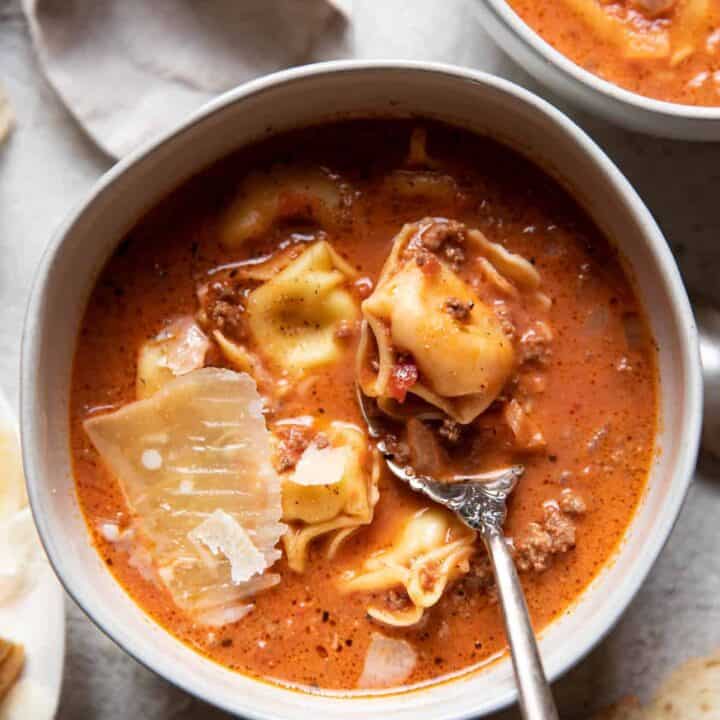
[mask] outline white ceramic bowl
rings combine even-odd
[[[640,95],[613,84],[585,70],[554,48],[520,18],[506,0],[476,0],[473,4],[484,27],[499,46],[530,74],[569,101],[626,128],[654,135],[694,141],[720,141],[720,107],[704,107],[665,102]]]
[[[40,266],[28,309],[22,348],[21,409],[25,467],[33,510],[47,553],[67,590],[97,625],[135,658],[184,689],[212,703],[249,718],[348,720],[380,716],[387,719],[444,720],[481,716],[509,704],[516,696],[509,662],[505,659],[479,672],[410,692],[352,699],[298,693],[235,674],[193,652],[151,621],[114,581],[90,543],[76,499],[71,474],[68,433],[68,398],[73,350],[84,307],[98,273],[123,236],[147,209],[194,173],[238,147],[273,133],[344,115],[426,115],[497,137],[534,159],[569,187],[609,236],[622,241],[622,252],[634,272],[660,348],[662,424],[648,491],[617,558],[586,591],[575,608],[553,623],[542,635],[541,649],[549,676],[555,679],[586,654],[609,630],[635,594],[668,537],[688,487],[696,457],[701,415],[701,385],[696,332],[688,300],[673,258],[658,227],[631,186],[598,147],[566,117],[533,94],[497,77],[448,66],[397,62],[339,62],[286,71],[249,83],[220,97],[162,139],[143,148],[111,169],[52,239]]]

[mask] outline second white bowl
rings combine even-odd
[[[649,98],[622,88],[591,73],[578,65],[554,48],[520,18],[506,0],[475,0],[474,5],[482,25],[497,44],[531,75],[568,101],[625,128],[658,136],[695,141],[720,141],[720,107],[704,107],[671,103]]]

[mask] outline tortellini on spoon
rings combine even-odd
[[[444,414],[463,424],[471,422],[498,397],[517,366],[516,351],[500,320],[493,310],[458,273],[459,266],[469,252],[482,261],[481,272],[503,290],[536,292],[540,281],[536,269],[524,259],[489,241],[478,231],[468,230],[458,223],[430,218],[419,222],[405,225],[397,236],[373,294],[361,304],[364,320],[358,356],[359,381],[366,395],[377,398],[381,408],[392,415],[418,414],[423,408],[427,416]]]

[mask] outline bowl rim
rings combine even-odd
[[[548,43],[543,37],[521,18],[507,0],[476,0],[480,5],[484,5],[495,14],[496,19],[502,23],[542,60],[550,64],[572,81],[592,91],[597,95],[628,105],[639,111],[649,112],[668,119],[682,119],[710,123],[720,123],[720,106],[705,106],[671,102],[649,97],[622,87],[598,76],[585,69]]]
[[[147,142],[114,165],[96,181],[87,194],[70,212],[51,237],[36,270],[25,315],[21,344],[20,413],[23,458],[28,495],[38,533],[52,567],[66,591],[95,625],[136,661],[186,692],[228,712],[255,720],[281,720],[280,716],[261,711],[238,696],[233,703],[203,693],[190,679],[178,677],[172,667],[155,662],[145,650],[123,640],[120,632],[114,630],[111,609],[93,612],[73,588],[72,571],[66,571],[63,555],[55,552],[49,527],[41,510],[43,490],[41,457],[36,439],[41,433],[42,423],[32,410],[36,405],[36,379],[42,373],[43,359],[39,351],[39,325],[45,311],[44,295],[47,278],[65,242],[87,210],[105,193],[112,192],[113,183],[131,167],[148,159],[157,151],[223,109],[274,87],[305,81],[309,78],[371,71],[387,73],[408,71],[445,77],[450,81],[465,81],[487,86],[544,115],[560,128],[600,169],[620,201],[628,205],[647,243],[647,251],[656,256],[661,276],[671,298],[669,307],[677,320],[686,403],[685,442],[672,469],[672,492],[656,527],[654,542],[646,543],[639,553],[632,575],[627,576],[618,592],[611,593],[604,619],[596,622],[583,642],[576,642],[547,672],[550,682],[560,677],[581,660],[610,632],[637,593],[667,541],[678,518],[692,479],[699,446],[702,412],[702,383],[698,335],[688,297],[672,253],[652,215],[630,183],[595,141],[571,119],[544,99],[517,84],[489,73],[448,64],[418,61],[376,60],[338,60],[282,70],[241,85],[224,93],[201,107],[174,128]],[[483,709],[483,716],[506,708],[517,700],[517,690],[513,687]],[[467,710],[441,716],[458,720],[478,717],[477,711]],[[263,683],[280,692],[288,692],[284,687]]]

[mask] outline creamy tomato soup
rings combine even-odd
[[[582,67],[610,82],[642,95],[674,103],[708,106],[720,106],[720,2],[715,0],[507,0],[524,21],[556,49]]]
[[[506,528],[537,630],[568,609],[615,551],[642,496],[654,450],[657,407],[656,351],[640,304],[613,248],[570,196],[536,166],[494,141],[430,121],[371,120],[339,123],[275,137],[225,159],[174,192],[131,230],[104,269],[88,302],[76,350],[71,400],[72,449],[77,492],[93,541],[111,573],[140,607],[180,640],[226,667],[268,680],[330,690],[371,690],[430,681],[488,662],[507,648],[489,560],[478,538],[445,510],[414,494],[391,477],[364,426],[355,397],[356,382],[371,399],[385,430],[385,445],[395,458],[444,481],[517,463],[526,469],[510,503]]]

